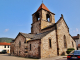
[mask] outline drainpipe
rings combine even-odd
[[[56,34],[56,38],[57,48],[57,54],[59,57],[59,49],[58,40],[57,29],[57,25],[55,25]]]

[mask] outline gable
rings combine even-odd
[[[65,26],[65,29],[66,27],[69,33],[69,28],[63,17],[61,16],[59,20],[58,20],[56,24],[59,25],[56,27],[60,27],[61,25]]]

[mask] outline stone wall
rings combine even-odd
[[[57,33],[58,41],[59,51],[59,55],[66,54],[66,53],[67,48],[70,48],[75,48],[76,50],[76,45],[74,41],[70,35],[68,29],[68,28],[64,20],[63,19],[62,17],[57,24]],[[66,40],[67,46],[68,47],[66,48],[64,48],[64,34],[66,36]],[[74,44],[74,47],[72,45],[72,40]]]
[[[39,58],[40,58],[40,40],[36,40],[28,42],[28,57]],[[31,51],[30,48],[30,43],[31,45]]]
[[[19,34],[15,40],[14,44],[15,44],[14,48],[15,46],[14,51],[15,55],[24,57],[25,55],[24,51],[25,53],[25,44],[24,43],[26,39],[20,34]],[[21,41],[21,46],[19,48],[19,41]]]
[[[55,23],[54,13],[53,15],[52,13],[42,9],[42,19],[46,21],[47,21],[46,17],[47,19],[46,15],[48,14],[50,17],[50,23]]]
[[[11,43],[10,48],[10,54],[14,54],[14,43]]]
[[[41,58],[47,58],[55,56],[57,56],[57,47],[56,36],[56,32],[54,28],[53,31],[52,31],[45,36],[41,39]],[[49,39],[51,39],[51,45],[52,47],[50,49],[49,44]]]
[[[32,32],[31,33],[35,34],[36,33],[40,33],[41,28],[40,30],[40,23],[41,25],[40,21],[41,20],[37,21],[36,23],[32,24]]]
[[[41,29],[43,29],[53,24],[54,23],[47,22],[49,21],[41,20]]]
[[[38,11],[32,15],[33,17],[33,21],[31,29],[31,33],[38,33],[36,34],[41,33],[41,29],[43,29],[49,26],[50,25],[54,24],[55,22],[54,14],[45,10],[42,9]],[[47,19],[47,15],[46,17],[47,13],[50,17],[49,21],[50,20],[49,22]],[[37,20],[37,18],[36,14],[39,14],[39,18],[41,19]]]

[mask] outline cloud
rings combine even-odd
[[[5,32],[8,32],[9,30],[10,29],[5,29]]]
[[[78,28],[76,28],[77,33],[78,32]]]

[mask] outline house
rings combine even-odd
[[[61,13],[61,16],[59,20],[55,23],[55,19],[54,15],[56,14],[53,13],[42,3],[38,9],[33,15],[32,13],[32,17],[33,21],[31,25],[32,25],[31,29],[31,33],[29,34],[19,32],[19,33],[15,39],[14,43],[13,41],[14,45],[14,55],[26,57],[41,58],[46,58],[62,55],[66,55],[66,51],[68,48],[72,48],[76,49],[76,44],[72,37],[69,33],[69,28],[64,19],[63,15]]]
[[[73,36],[73,38],[76,43],[77,50],[80,50],[80,35],[78,33],[77,36]]]
[[[14,55],[14,46],[15,48],[14,41],[16,40],[13,39],[10,45],[11,46],[10,49],[10,54],[13,55]]]
[[[0,42],[0,50],[6,50],[8,54],[9,52],[10,54],[10,43],[2,42]]]

